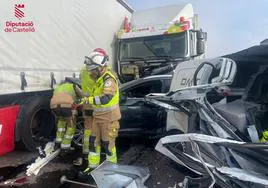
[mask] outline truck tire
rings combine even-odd
[[[17,121],[16,125],[16,129],[20,130],[16,132],[18,132],[20,137],[19,147],[23,147],[29,151],[36,151],[36,147],[42,145],[51,140],[55,138],[55,119],[50,109],[50,98],[47,96],[36,96],[26,99],[25,102],[21,106],[20,112]]]

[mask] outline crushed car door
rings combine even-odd
[[[163,82],[160,80],[154,80],[143,83],[139,84],[121,93],[120,100],[120,106],[122,117],[120,124],[121,127],[120,130],[121,133],[141,133],[145,131],[152,131],[162,126],[161,124],[163,121],[162,116],[163,110],[159,110],[159,108],[155,106],[150,104],[146,104],[144,97],[150,93],[162,93]]]

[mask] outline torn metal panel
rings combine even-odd
[[[258,146],[238,141],[211,136],[191,133],[192,134],[175,135],[162,138],[157,144],[155,149],[167,156],[171,159],[186,167],[196,173],[202,176],[210,176],[211,183],[210,185],[218,184],[224,187],[233,187],[232,183],[241,185],[246,183],[244,187],[251,187],[251,185],[268,185],[267,167],[268,166],[266,157],[261,158],[258,154],[258,150],[261,153],[266,152],[267,145],[261,144]],[[212,159],[218,155],[214,153],[218,150],[213,147],[217,147],[221,150],[225,152],[224,154],[227,158],[221,158],[222,162],[216,163]],[[224,162],[230,157],[232,157],[233,167],[229,167],[230,162]],[[185,188],[190,185],[188,179],[184,185]],[[177,146],[181,144],[184,147],[172,147],[172,144]],[[256,158],[263,159],[258,161],[257,162]],[[214,146],[212,147],[206,147],[207,145]]]
[[[258,153],[254,154],[254,153],[250,155],[244,155],[249,153],[246,151],[248,150],[244,149],[246,150],[244,154],[243,153],[242,154],[243,150],[240,150],[240,152],[232,150],[230,152],[239,165],[242,169],[250,171],[254,171],[257,173],[261,173],[266,174],[267,172],[267,165],[268,167],[267,161],[267,157],[265,160],[265,156],[261,157]],[[261,160],[256,160],[258,159],[263,159]]]
[[[179,108],[166,103],[167,102],[163,102],[153,99],[147,99],[146,102],[148,102],[152,104],[154,104],[158,106],[162,107],[169,110],[177,111],[181,111]]]
[[[117,188],[121,187],[130,188],[148,188],[144,185],[145,181],[150,177],[149,169],[140,167],[125,165],[119,165],[115,164],[105,161],[105,162],[101,164],[101,165],[91,172],[91,174],[99,188]]]
[[[171,101],[193,100],[198,100],[203,99],[206,95],[206,93],[217,87],[218,88],[225,87],[233,82],[236,72],[236,64],[231,59],[215,58],[217,59],[207,60],[214,68],[219,70],[220,74],[212,80],[212,83],[205,83],[201,85],[196,85],[188,87],[178,88],[175,89],[166,94],[165,96],[161,95],[161,96],[154,94],[150,94],[146,96],[146,97],[150,99]],[[206,72],[206,69],[202,69],[201,65],[205,64],[209,64],[205,60],[202,61],[204,62],[200,64],[200,69],[197,68],[195,76],[194,76],[197,81],[197,76],[199,72]],[[176,78],[172,80],[172,82],[176,82],[178,84],[181,82],[180,77],[177,78],[173,77]],[[179,64],[176,70],[179,70],[180,66]],[[210,73],[211,75],[211,70]]]
[[[216,133],[214,136],[218,135],[219,137],[224,138],[229,138],[230,136],[230,134],[226,133],[228,132],[225,132],[223,128],[216,123],[218,122],[213,121],[213,119],[203,110],[205,109],[200,109],[199,112],[199,114],[202,120],[206,120],[206,121],[209,125],[210,126],[214,129],[209,131],[212,131]],[[208,125],[207,128],[209,129]]]
[[[251,140],[253,143],[259,143],[260,142],[259,139],[258,133],[255,125],[252,125],[248,127],[247,130]]]
[[[268,177],[262,174],[255,173],[251,171],[247,171],[242,169],[235,168],[221,167],[222,168],[217,168],[217,172],[218,171],[221,173],[233,178],[237,178],[236,179],[248,182],[256,183],[257,184],[268,185]]]
[[[245,142],[238,141],[217,137],[206,135],[194,133],[188,133],[190,134],[176,135],[168,136],[161,139],[160,140],[157,145],[156,148],[156,150],[159,143],[163,144],[167,143],[184,142],[196,141],[200,142],[211,143],[220,143],[224,142],[236,144],[245,144]]]
[[[169,93],[162,97],[152,95],[147,97],[153,99],[152,103],[164,107],[169,110],[175,107],[187,116],[193,123],[188,123],[188,132],[201,133],[199,134],[189,134],[170,136],[161,139],[157,145],[156,149],[173,160],[202,176],[209,176],[212,182],[210,188],[215,183],[223,187],[255,187],[261,185],[257,180],[262,179],[262,185],[267,185],[268,153],[268,144],[258,143],[264,132],[267,128],[268,100],[267,89],[267,72],[259,72],[255,75],[254,82],[248,84],[249,89],[246,90],[246,94],[250,93],[247,98],[237,98],[237,96],[230,96],[230,88],[226,86],[232,83],[236,75],[237,68],[235,62],[221,59],[201,63],[199,67],[195,69],[193,80],[193,86],[173,88]],[[218,76],[213,78],[205,79],[207,82],[200,81],[198,76],[200,72],[210,74],[211,70],[206,69],[210,66],[215,67]],[[223,167],[239,169],[239,173],[229,169],[228,173],[216,170]],[[167,119],[177,120],[169,115],[177,115],[173,112],[169,112]],[[176,76],[171,82],[179,84],[179,80]],[[199,115],[193,119],[191,118],[193,113]],[[175,71],[180,71],[180,64]],[[171,123],[180,125],[180,122],[173,122]],[[212,103],[217,101],[222,100],[215,104]],[[215,91],[217,93],[214,97]]]

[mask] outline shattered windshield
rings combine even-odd
[[[146,37],[138,38],[127,39],[123,39],[120,44],[120,60],[129,59],[133,58],[134,59],[144,59],[148,60],[152,59],[158,59],[161,57],[170,57],[174,59],[181,58],[185,57],[187,53],[187,36],[186,32],[182,32],[184,33],[180,33],[168,35],[162,35]]]

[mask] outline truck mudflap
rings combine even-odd
[[[1,156],[9,152],[14,150],[15,146],[14,141],[14,133],[16,121],[20,107],[19,105],[13,105],[15,106],[11,106],[0,108],[0,156]]]

